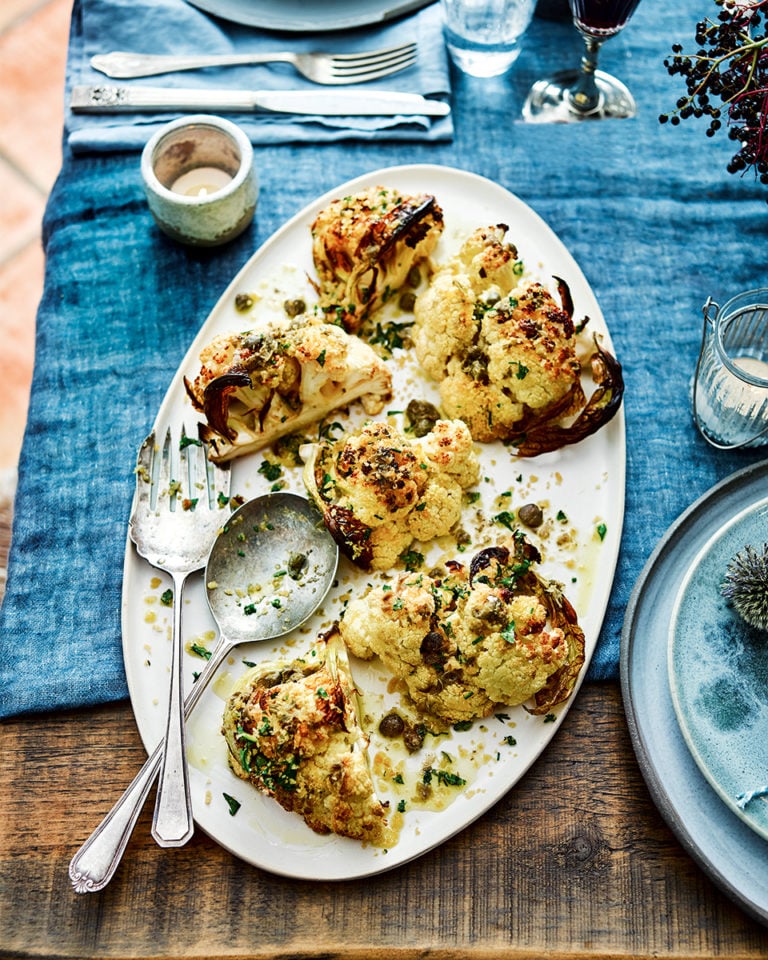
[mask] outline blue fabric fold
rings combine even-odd
[[[655,545],[676,517],[715,483],[768,453],[767,449],[727,453],[709,448],[691,423],[689,387],[701,339],[702,306],[709,295],[721,303],[737,292],[765,285],[768,218],[767,189],[751,176],[733,177],[725,169],[733,148],[727,137],[708,139],[695,119],[674,129],[657,121],[680,97],[680,80],[668,77],[662,63],[676,39],[689,43],[700,14],[698,0],[670,4],[644,0],[624,32],[604,45],[600,66],[621,76],[638,99],[637,119],[578,125],[535,126],[518,122],[523,99],[532,81],[580,59],[580,41],[571,25],[534,19],[513,72],[495,81],[475,81],[452,72],[455,137],[449,142],[360,141],[264,145],[258,152],[262,187],[255,222],[238,240],[209,252],[191,251],[165,238],[154,226],[144,198],[135,151],[75,154],[69,148],[46,211],[44,236],[47,260],[44,295],[38,313],[35,369],[21,462],[5,603],[0,610],[0,716],[96,704],[126,697],[120,631],[121,577],[136,452],[192,339],[234,274],[272,233],[317,196],[362,173],[401,163],[432,163],[474,171],[508,188],[543,217],[571,251],[597,296],[624,371],[627,442],[626,510],[620,555],[606,616],[587,678],[597,680],[617,678],[621,627],[630,593]],[[75,0],[74,23],[92,0]],[[104,1],[105,11],[121,9],[120,0]],[[83,67],[74,29],[73,56]]]
[[[288,63],[185,71],[132,80],[112,80],[90,67],[91,56],[115,50],[146,53],[200,54],[254,52],[285,50],[300,53],[322,48],[341,53],[387,48],[417,38],[419,45],[417,63],[399,74],[343,89],[408,91],[448,100],[450,92],[450,72],[441,34],[439,5],[434,3],[416,12],[384,24],[312,35],[266,31],[216,18],[182,0],[83,0],[73,24],[70,42],[68,85],[108,85],[277,90],[323,89],[302,77]],[[439,141],[453,137],[453,117],[332,117],[235,113],[227,115],[244,129],[254,144],[384,139]],[[140,150],[155,131],[178,114],[164,111],[147,114],[73,114],[67,103],[65,121],[69,146],[76,152]]]

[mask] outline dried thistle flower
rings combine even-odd
[[[721,590],[722,595],[730,602],[736,612],[748,625],[768,632],[768,543],[764,543],[760,552],[748,545],[730,561]]]

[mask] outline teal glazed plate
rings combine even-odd
[[[697,766],[723,801],[758,834],[768,840],[768,633],[748,626],[721,594],[721,587],[730,561],[748,545],[759,551],[768,540],[768,497],[741,511],[707,542],[688,570],[680,588],[669,631],[668,662],[670,691],[680,729]]]
[[[745,912],[768,926],[768,841],[744,821],[743,812],[726,803],[695,760],[679,725],[671,694],[668,661],[670,627],[684,583],[712,542],[739,517],[765,503],[768,492],[768,460],[744,468],[712,487],[674,521],[658,543],[635,584],[626,610],[621,639],[621,686],[628,727],[637,759],[652,799],[683,848],[715,884]],[[739,783],[734,787],[737,793],[753,785]]]

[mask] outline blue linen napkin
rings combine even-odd
[[[447,99],[450,93],[450,73],[442,36],[439,4],[432,4],[412,14],[381,25],[311,35],[270,32],[213,17],[183,0],[82,0],[70,37],[69,84],[164,86],[162,87],[295,90],[324,89],[300,76],[288,63],[188,71],[132,80],[112,80],[89,66],[92,55],[116,50],[145,53],[206,54],[287,50],[299,53],[319,49],[342,53],[384,48],[418,39],[418,63],[399,74],[342,89],[407,91]],[[328,117],[237,113],[228,115],[243,128],[254,144],[301,142],[316,143],[353,138],[441,141],[453,137],[453,117]],[[172,112],[145,114],[73,114],[67,104],[65,121],[69,146],[75,151],[112,151],[141,148],[156,130],[178,114]]]
[[[668,4],[644,0],[625,31],[605,45],[600,65],[620,75],[639,100],[637,119],[573,126],[516,123],[525,93],[534,79],[579,60],[581,43],[570,25],[533,20],[520,58],[508,77],[483,82],[452,74],[455,138],[450,142],[403,143],[370,141],[302,145],[268,144],[260,149],[261,194],[254,224],[235,242],[210,252],[191,251],[168,240],[154,227],[144,199],[136,152],[66,155],[47,209],[43,231],[47,257],[45,289],[37,320],[36,362],[20,470],[5,602],[0,610],[0,716],[102,703],[127,696],[120,639],[121,574],[136,450],[151,425],[169,383],[197,330],[242,264],[273,232],[318,195],[359,174],[398,163],[434,163],[478,172],[514,192],[546,220],[576,258],[598,298],[624,371],[627,438],[626,509],[621,552],[605,619],[587,679],[617,678],[621,626],[631,590],[657,542],[677,516],[713,484],[749,463],[766,458],[767,449],[729,453],[711,449],[698,435],[690,419],[689,386],[701,339],[702,305],[709,294],[722,303],[733,294],[766,284],[767,190],[750,176],[732,177],[724,168],[733,148],[727,138],[706,139],[703,124],[659,125],[658,114],[671,108],[680,94],[679,80],[668,78],[662,64],[672,42],[688,40],[700,15],[697,0]]]

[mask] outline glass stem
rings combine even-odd
[[[581,61],[581,67],[578,79],[569,92],[569,104],[576,112],[586,114],[593,112],[598,108],[600,100],[600,93],[595,78],[597,67],[598,56],[602,41],[588,35],[583,34],[586,49]]]

